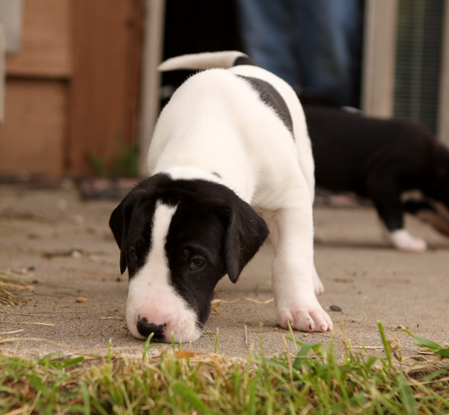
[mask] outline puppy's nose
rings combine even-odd
[[[140,318],[140,315],[137,323],[137,327],[138,331],[142,336],[147,337],[151,334],[154,333],[153,339],[154,338],[158,338],[162,337],[166,329],[167,323],[164,323],[159,325],[151,323],[149,323],[146,317]]]

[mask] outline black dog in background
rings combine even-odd
[[[307,97],[300,95],[312,143],[315,162],[316,186],[337,192],[352,192],[359,196],[371,199],[385,228],[384,232],[388,240],[398,249],[409,251],[423,251],[427,248],[425,241],[409,234],[404,228],[404,212],[411,213],[426,221],[442,234],[449,237],[449,151],[443,145],[439,144],[430,132],[419,123],[398,119],[381,119],[364,116],[360,112],[337,107],[316,97]]]

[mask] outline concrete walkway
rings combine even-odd
[[[72,183],[51,189],[37,189],[26,186],[0,185],[0,282],[8,277],[27,281],[33,291],[23,290],[21,294],[27,301],[18,305],[0,305],[0,351],[27,356],[38,356],[55,351],[66,353],[107,351],[109,339],[113,349],[131,353],[140,353],[144,343],[131,337],[126,329],[124,310],[127,292],[127,277],[119,274],[119,252],[107,225],[110,213],[117,203],[100,201],[81,201]],[[400,329],[401,324],[419,335],[443,344],[449,342],[449,323],[447,316],[449,305],[449,241],[412,218],[407,218],[407,227],[413,234],[426,238],[430,250],[421,254],[401,253],[390,248],[383,242],[375,213],[371,208],[339,208],[315,207],[315,226],[326,235],[326,242],[316,246],[316,266],[327,291],[319,299],[333,319],[335,328],[332,333],[318,334],[294,333],[300,341],[328,344],[332,335],[350,340],[353,347],[366,346],[372,353],[383,354],[376,321],[383,321],[388,338],[399,338],[403,355],[416,355],[418,351],[411,338]],[[246,357],[252,350],[270,355],[281,353],[286,349],[282,335],[289,333],[276,326],[270,286],[271,247],[268,242],[246,269],[236,285],[224,278],[216,290],[216,300],[223,300],[210,317],[204,334],[195,344],[182,346],[196,352],[213,353],[217,344],[219,354]],[[342,312],[330,311],[330,305],[340,306]],[[344,352],[341,341],[336,341],[337,351]]]

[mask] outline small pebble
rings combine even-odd
[[[78,297],[74,300],[78,303],[83,303],[87,302],[87,298],[85,297],[80,297],[82,296]]]
[[[332,311],[341,312],[342,310],[343,309],[339,306],[335,305],[331,305],[330,308]]]

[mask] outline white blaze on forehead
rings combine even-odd
[[[126,321],[131,334],[136,337],[142,338],[137,329],[137,321],[139,317],[146,318],[148,322],[158,325],[167,323],[166,335],[170,341],[172,332],[175,340],[195,340],[201,334],[196,324],[197,318],[195,312],[188,307],[186,301],[178,294],[170,283],[170,271],[165,246],[170,225],[177,208],[176,206],[169,206],[158,202],[154,212],[152,229],[150,250],[143,266],[130,281],[128,293],[126,312]]]
[[[178,206],[169,206],[158,202],[156,205],[153,221],[151,239],[150,251],[144,267],[143,267],[142,271],[148,266],[152,268],[153,279],[148,283],[168,283],[168,261],[165,250],[165,245],[171,221]]]

